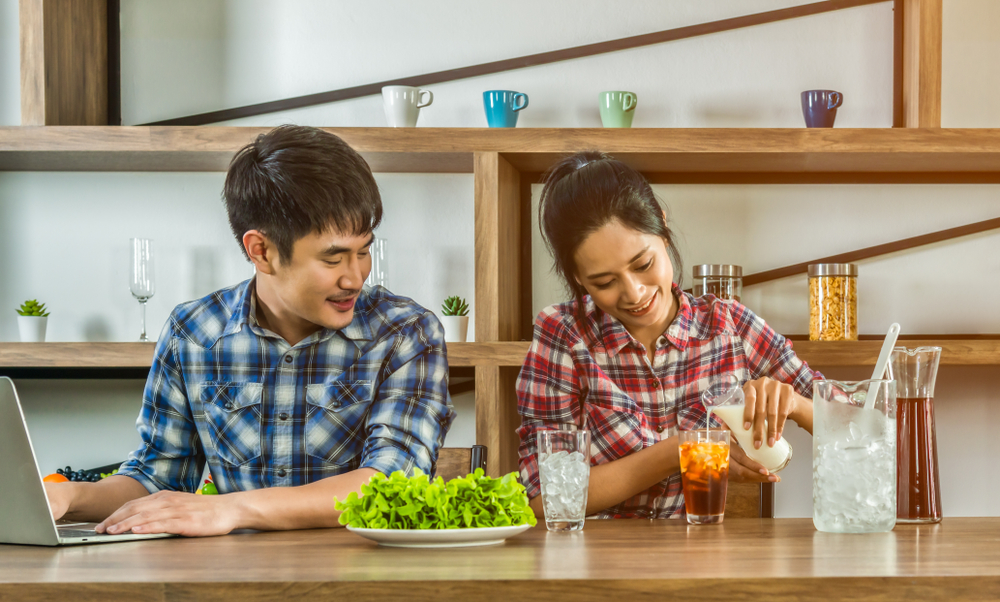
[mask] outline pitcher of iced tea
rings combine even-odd
[[[941,348],[927,346],[909,350],[904,347],[895,347],[890,358],[888,378],[896,380],[897,406],[897,523],[936,523],[942,519],[933,402],[935,382],[940,359]]]

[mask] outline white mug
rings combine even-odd
[[[419,109],[430,105],[433,101],[433,95],[431,91],[409,86],[384,86],[382,90],[384,108],[387,122],[390,127],[415,127],[419,114]],[[426,94],[426,102],[421,102]]]

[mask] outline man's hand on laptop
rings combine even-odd
[[[233,505],[236,496],[209,495],[205,496],[179,492],[162,491],[126,503],[96,527],[98,533],[116,534],[130,531],[141,534],[158,533],[169,533],[187,536],[203,536],[224,535],[237,528],[236,513]]]

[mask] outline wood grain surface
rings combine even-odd
[[[581,533],[548,533],[541,525],[498,546],[432,550],[383,548],[342,529],[276,533],[253,533],[203,539],[171,539],[65,548],[0,546],[0,600],[246,600],[284,599],[335,600],[572,600],[605,602],[626,597],[630,600],[797,600],[847,599],[860,601],[919,600],[1000,600],[1000,518],[946,518],[939,526],[900,526],[884,534],[845,535],[816,532],[810,519],[728,519],[720,526],[696,527],[677,520],[630,520],[588,521]]]
[[[942,43],[943,0],[903,0],[903,101],[904,123],[906,128],[941,128]]]
[[[108,112],[108,12],[106,0],[20,0],[21,77],[22,87],[21,104],[23,125],[76,126],[106,125]]]
[[[1000,129],[805,129],[723,129],[431,128],[327,128],[359,151],[377,172],[473,172],[474,152],[500,152],[513,168],[522,172],[542,172],[567,153],[599,148],[650,174],[676,174],[686,182],[716,182],[716,173],[721,183],[761,182],[761,178],[805,178],[811,182],[848,182],[863,176],[867,182],[888,182],[983,181],[993,181],[1000,170]],[[235,151],[269,128],[208,126],[198,127],[181,126],[53,127],[0,127],[0,170],[115,171],[224,171]]]
[[[154,343],[0,343],[0,368],[95,368],[150,367],[153,355]],[[947,335],[936,338],[927,334],[927,338],[901,340],[900,344],[912,348],[920,346],[942,346],[941,364],[951,366],[1000,366],[1000,338],[996,335],[982,335],[976,338],[962,339]],[[841,341],[819,341],[793,340],[793,347],[799,357],[813,365],[838,367],[874,365],[881,347],[881,340]],[[530,345],[527,341],[498,341],[494,342],[448,343],[448,358],[450,367],[503,367],[520,368]]]

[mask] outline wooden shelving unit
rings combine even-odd
[[[523,173],[540,173],[566,153],[598,148],[638,168],[654,181],[755,183],[766,182],[1000,182],[1000,129],[612,129],[524,128],[498,129],[468,128],[324,128],[344,139],[362,154],[375,172],[474,173],[476,153],[499,153],[514,170]],[[236,150],[270,128],[247,127],[46,126],[40,127],[0,127],[0,171],[224,171]]]
[[[449,346],[450,365],[475,373],[478,443],[490,446],[488,471],[495,476],[516,469],[517,457],[515,381],[531,337],[530,257],[525,250],[530,237],[531,184],[562,155],[598,148],[636,167],[655,183],[1000,183],[1000,129],[613,129],[325,128],[358,149],[376,172],[472,173],[475,181],[475,330],[481,342]],[[245,127],[163,127],[48,126],[42,127],[0,127],[0,171],[224,171],[235,151],[269,128]],[[0,369],[53,370],[141,369],[149,366],[153,346],[134,343],[54,343],[37,345],[0,343]],[[880,341],[821,343],[795,341],[795,350],[814,367],[874,365]],[[905,342],[909,346],[934,343],[944,347],[943,365],[1000,365],[1000,337],[963,340],[944,338]]]

